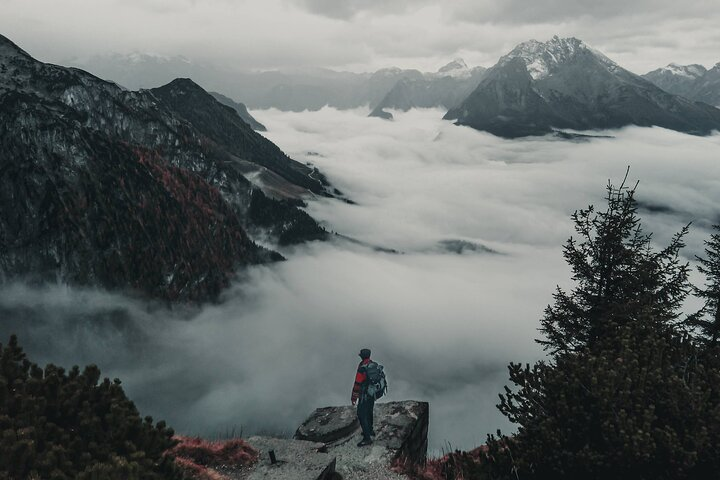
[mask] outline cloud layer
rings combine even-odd
[[[308,210],[333,230],[364,243],[402,252],[394,255],[347,241],[313,244],[285,252],[287,263],[251,269],[227,292],[222,303],[197,310],[175,311],[101,292],[55,287],[39,289],[16,285],[0,290],[1,338],[18,331],[33,360],[65,364],[98,362],[106,375],[121,377],[142,412],[163,418],[183,433],[218,434],[236,428],[290,433],[315,407],[348,403],[358,349],[368,345],[388,371],[390,401],[409,398],[431,401],[431,448],[438,452],[448,441],[454,447],[469,448],[483,442],[487,433],[511,428],[495,407],[510,361],[533,361],[543,354],[534,343],[538,321],[556,284],[568,285],[569,274],[560,247],[573,232],[569,214],[591,203],[601,205],[607,179],[620,180],[629,164],[632,179],[642,179],[637,197],[653,211],[643,210],[644,224],[660,245],[689,221],[695,221],[686,256],[699,252],[710,223],[720,220],[717,207],[720,202],[720,136],[699,138],[659,129],[631,128],[610,132],[615,138],[576,143],[545,138],[508,141],[442,121],[440,110],[397,112],[394,123],[366,117],[367,112],[326,109],[312,113],[252,112],[269,130],[268,137],[295,158],[316,163],[357,205],[328,200],[312,201]],[[443,248],[441,242],[451,240],[489,248],[457,254]]]
[[[464,56],[470,65],[489,66],[518,43],[533,38],[544,41],[555,34],[581,38],[638,74],[673,62],[712,65],[719,61],[720,41],[717,26],[720,22],[720,12],[714,0],[690,0],[680,3],[668,0],[612,1],[541,0],[537,1],[463,0],[443,2],[399,0],[381,1],[289,0],[151,0],[115,1],[71,0],[60,2],[49,0],[4,0],[0,30],[43,59],[55,62],[113,52],[127,53],[135,51],[185,56],[199,62],[209,61],[219,67],[231,66],[245,70],[305,66],[319,66],[367,71],[390,65],[433,71],[453,57]]]

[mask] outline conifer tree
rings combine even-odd
[[[714,225],[714,229],[717,233],[712,234],[705,244],[705,257],[696,257],[699,263],[698,269],[706,278],[706,282],[703,288],[695,288],[695,294],[706,302],[698,314],[690,317],[689,322],[690,326],[696,328],[701,338],[711,346],[717,346],[720,341],[720,225]]]
[[[477,478],[572,479],[689,479],[712,473],[719,466],[718,437],[720,409],[717,366],[700,363],[697,346],[678,328],[681,304],[689,291],[688,264],[680,262],[679,253],[688,227],[682,228],[666,248],[656,250],[642,229],[635,199],[635,188],[607,186],[607,209],[598,212],[591,206],[572,215],[578,238],[568,240],[563,254],[571,268],[575,286],[569,293],[559,288],[540,323],[544,337],[539,341],[548,353],[548,358],[533,365],[510,364],[509,371],[513,388],[506,387],[498,408],[519,428],[514,436],[489,436],[488,476]]]
[[[558,287],[554,295],[554,305],[548,306],[541,322],[541,331],[545,338],[538,341],[547,351],[568,353],[579,349],[590,348],[599,340],[612,336],[624,325],[636,321],[639,311],[650,313],[647,317],[659,328],[671,326],[679,316],[679,308],[688,293],[688,265],[679,263],[678,252],[684,247],[683,238],[689,230],[687,226],[676,235],[665,249],[655,252],[651,245],[651,235],[642,232],[635,199],[635,188],[626,188],[624,182],[619,188],[607,187],[607,210],[598,212],[593,206],[575,212],[572,217],[579,239],[570,238],[564,247],[564,257],[572,270],[572,278],[577,286],[569,294]]]
[[[0,345],[0,479],[108,480],[181,480],[182,473],[165,452],[177,443],[172,439],[173,431],[162,422],[154,423],[151,417],[141,418],[134,404],[125,396],[119,380],[100,379],[100,370],[91,364],[82,371],[76,366],[67,372],[62,368],[49,364],[44,370],[28,360],[16,337],[12,336],[6,345]]]

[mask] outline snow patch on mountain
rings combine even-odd
[[[383,68],[377,71],[372,75],[377,76],[384,76],[391,77],[396,76],[402,73],[403,71],[401,68],[397,67],[386,67],[388,68]]]
[[[499,65],[503,65],[512,60],[519,58],[525,63],[528,72],[534,80],[539,80],[551,75],[554,69],[570,60],[580,53],[590,52],[595,56],[611,71],[615,71],[619,66],[600,52],[592,48],[584,42],[574,37],[566,38],[561,38],[554,36],[551,40],[544,42],[533,40],[521,43],[509,53],[500,59]]]
[[[680,65],[676,63],[671,63],[665,67],[661,69],[662,72],[666,72],[669,74],[681,76],[689,78],[698,78],[706,73],[706,69],[701,65],[696,64],[690,65]]]
[[[472,73],[470,69],[462,58],[457,58],[452,61],[438,69],[434,76],[449,76],[455,78],[468,78]]]

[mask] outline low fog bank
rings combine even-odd
[[[361,208],[324,201],[312,203],[310,212],[342,233],[396,248],[423,248],[448,235],[471,238],[492,244],[558,247],[571,234],[570,213],[591,203],[601,206],[608,180],[619,183],[630,166],[628,185],[640,181],[638,194],[647,230],[654,232],[660,244],[685,223],[693,222],[696,230],[689,240],[692,249],[697,249],[710,222],[720,221],[718,206],[720,187],[720,135],[697,137],[658,128],[629,127],[625,129],[582,133],[613,137],[574,141],[542,136],[508,140],[441,120],[443,110],[422,109],[406,112],[392,111],[396,121],[365,117],[364,110],[342,111],[326,108],[318,112],[286,113],[272,109],[252,112],[269,127],[265,135],[278,144],[293,158],[314,163],[327,173],[336,186],[360,204]]]
[[[389,401],[411,398],[431,401],[431,448],[437,451],[449,442],[453,447],[470,448],[484,441],[485,433],[511,428],[495,408],[509,361],[533,361],[543,354],[533,341],[540,316],[556,284],[569,285],[569,272],[562,259],[562,244],[572,233],[571,212],[590,203],[601,205],[607,179],[620,180],[630,164],[632,181],[642,179],[638,193],[645,225],[661,245],[687,222],[695,222],[685,252],[689,259],[700,250],[710,224],[719,220],[720,182],[720,137],[698,138],[658,129],[631,128],[607,133],[616,138],[573,143],[546,138],[508,141],[442,121],[440,110],[395,112],[395,122],[366,117],[367,112],[325,109],[314,113],[252,112],[270,130],[266,135],[292,157],[314,163],[358,205],[329,200],[312,201],[308,209],[330,229],[366,243],[398,250],[400,254],[384,253],[343,240],[308,245],[285,252],[288,262],[252,268],[225,293],[222,303],[198,309],[167,309],[103,292],[56,286],[36,289],[16,284],[0,290],[1,342],[14,331],[35,361],[67,365],[98,363],[106,376],[119,377],[143,413],[165,419],[182,433],[212,435],[241,428],[247,433],[261,430],[289,434],[315,407],[348,403],[359,347],[370,346],[389,372]]]

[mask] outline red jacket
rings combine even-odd
[[[367,379],[367,375],[365,366],[371,362],[370,358],[364,359],[359,363],[352,392],[351,399],[353,403],[358,400],[362,391],[363,385]]]

